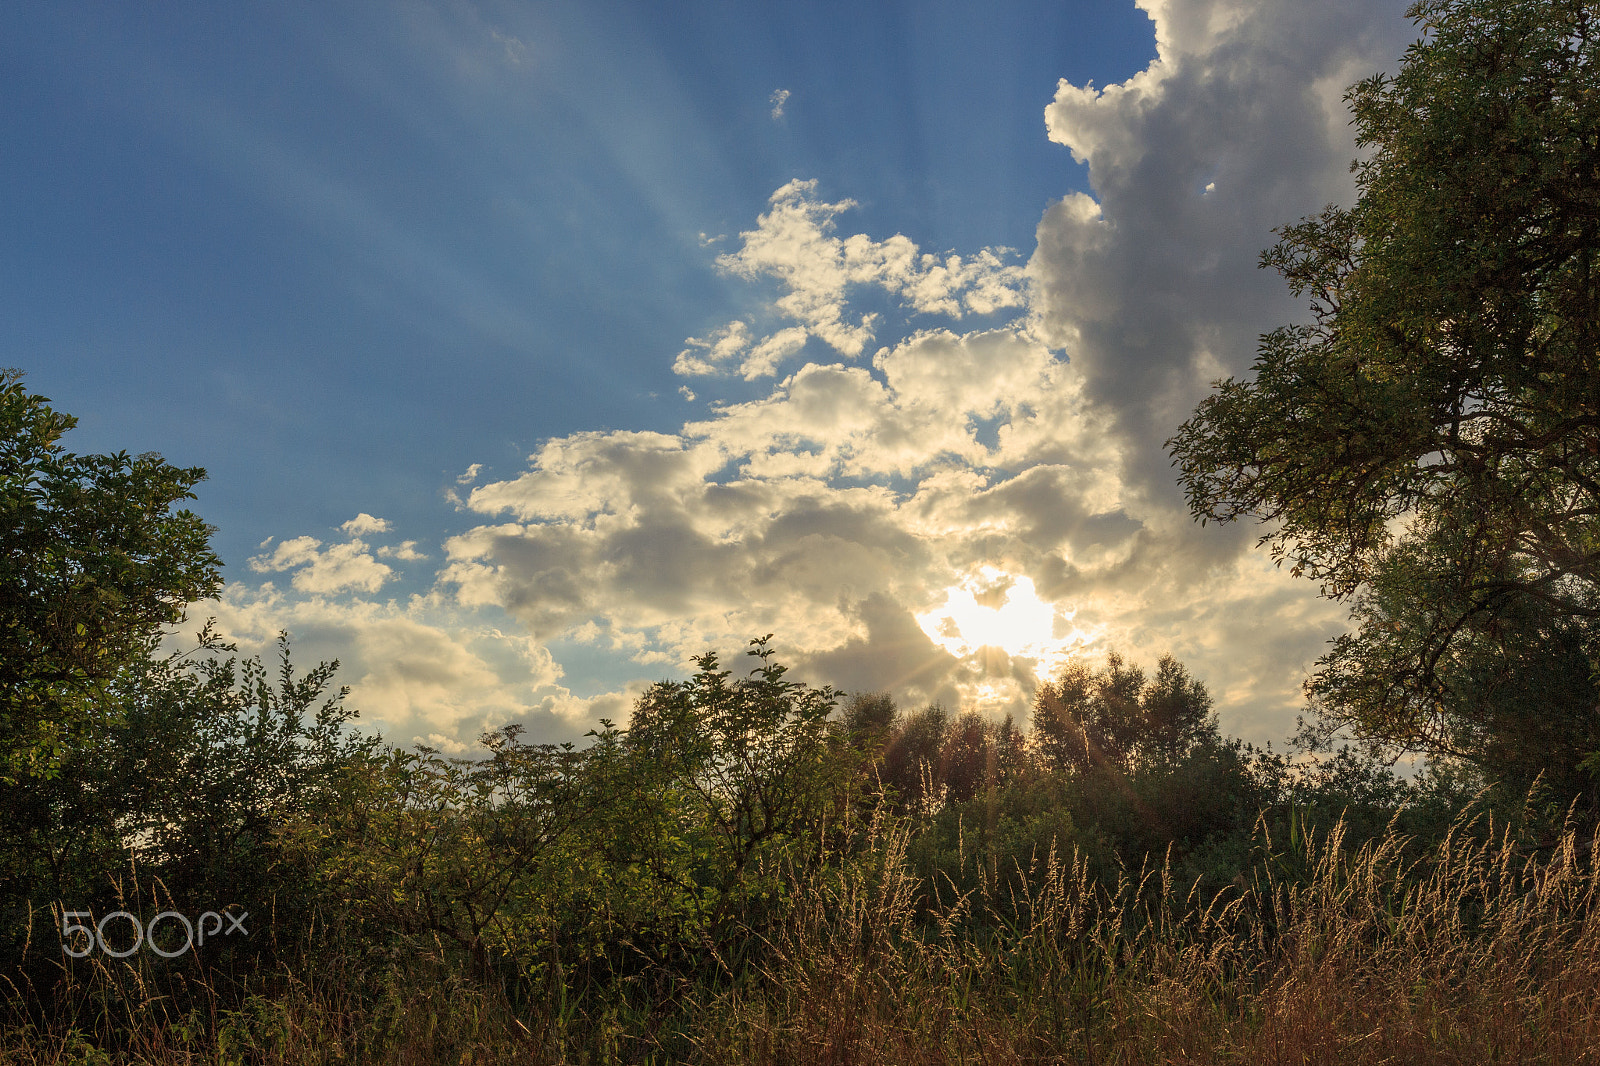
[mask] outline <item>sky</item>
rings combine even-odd
[[[1416,34],[1395,0],[1103,0],[754,4],[730,0],[119,4],[66,1],[0,9],[0,359],[80,423],[65,442],[75,452],[153,451],[209,473],[192,508],[213,526],[227,584],[219,600],[193,606],[188,629],[210,616],[244,654],[267,654],[286,629],[301,665],[336,657],[362,722],[394,741],[466,753],[479,733],[516,720],[533,740],[578,740],[603,717],[620,722],[651,681],[683,677],[706,650],[738,670],[747,641],[768,633],[795,679],[1026,721],[1036,687],[1074,657],[1175,655],[1211,688],[1226,732],[1265,742],[1292,732],[1305,674],[1347,617],[1255,548],[1260,529],[1193,522],[1164,445],[1217,379],[1249,372],[1260,333],[1306,316],[1278,278],[1256,265],[1275,228],[1354,197],[1346,87],[1396,63]]]

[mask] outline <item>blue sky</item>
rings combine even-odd
[[[455,745],[515,717],[538,736],[572,738],[708,646],[728,652],[768,630],[807,679],[1025,716],[1033,685],[1068,655],[1177,653],[1214,687],[1230,727],[1265,738],[1288,730],[1304,669],[1342,620],[1251,552],[1249,530],[1200,530],[1187,520],[1161,445],[1216,377],[1248,368],[1256,335],[1298,313],[1278,283],[1253,265],[1272,228],[1350,195],[1343,87],[1395,62],[1411,34],[1397,4],[1228,0],[1098,0],[1050,4],[427,3],[182,5],[16,4],[1,13],[0,333],[33,388],[80,418],[74,449],[152,451],[211,472],[195,508],[215,526],[230,590],[209,612],[250,651],[289,627],[303,657],[340,657],[358,707],[396,739]]]

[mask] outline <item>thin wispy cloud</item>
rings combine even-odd
[[[492,39],[502,47],[504,57],[506,62],[514,66],[520,66],[528,56],[528,46],[516,36],[491,28]]]
[[[780,88],[774,91],[769,98],[770,112],[770,117],[775,121],[782,119],[785,114],[785,107],[791,95],[789,90]]]

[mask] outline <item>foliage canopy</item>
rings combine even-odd
[[[59,440],[76,422],[24,388],[19,370],[0,371],[0,783],[28,773],[51,774],[58,767],[63,748],[92,728],[108,702],[96,698],[127,664],[144,660],[150,641],[167,625],[181,619],[186,604],[213,594],[219,586],[218,560],[209,547],[210,528],[189,510],[173,510],[205,475],[200,468],[176,468],[153,454],[78,455],[65,451]]]
[[[1360,631],[1337,644],[1308,686],[1325,711],[1369,736],[1485,758],[1479,736],[1492,709],[1482,679],[1504,667],[1520,642],[1578,638],[1591,653],[1561,667],[1577,669],[1575,701],[1552,713],[1594,719],[1594,692],[1583,688],[1594,646],[1586,630],[1600,615],[1600,278],[1594,261],[1600,240],[1600,10],[1583,0],[1421,0],[1408,13],[1427,35],[1408,50],[1399,74],[1362,80],[1347,93],[1364,158],[1355,165],[1359,200],[1284,228],[1262,262],[1279,270],[1297,295],[1311,295],[1312,323],[1282,327],[1264,336],[1251,380],[1223,380],[1169,443],[1194,515],[1203,521],[1252,517],[1271,523],[1261,542],[1354,609]]]

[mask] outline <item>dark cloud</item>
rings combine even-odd
[[[1314,3],[1297,0],[1177,0],[1144,4],[1157,20],[1160,57],[1147,72],[1098,94],[1064,83],[1046,113],[1049,134],[1087,162],[1098,214],[1079,196],[1052,207],[1040,224],[1033,268],[1043,326],[1080,369],[1089,403],[1108,414],[1125,449],[1124,478],[1166,507],[1178,501],[1163,445],[1217,376],[1241,373],[1253,362],[1258,335],[1302,313],[1276,276],[1255,268],[1260,250],[1274,241],[1271,230],[1354,195],[1348,165],[1355,151],[1341,97],[1349,82],[1394,65],[1414,32],[1394,0]]]

